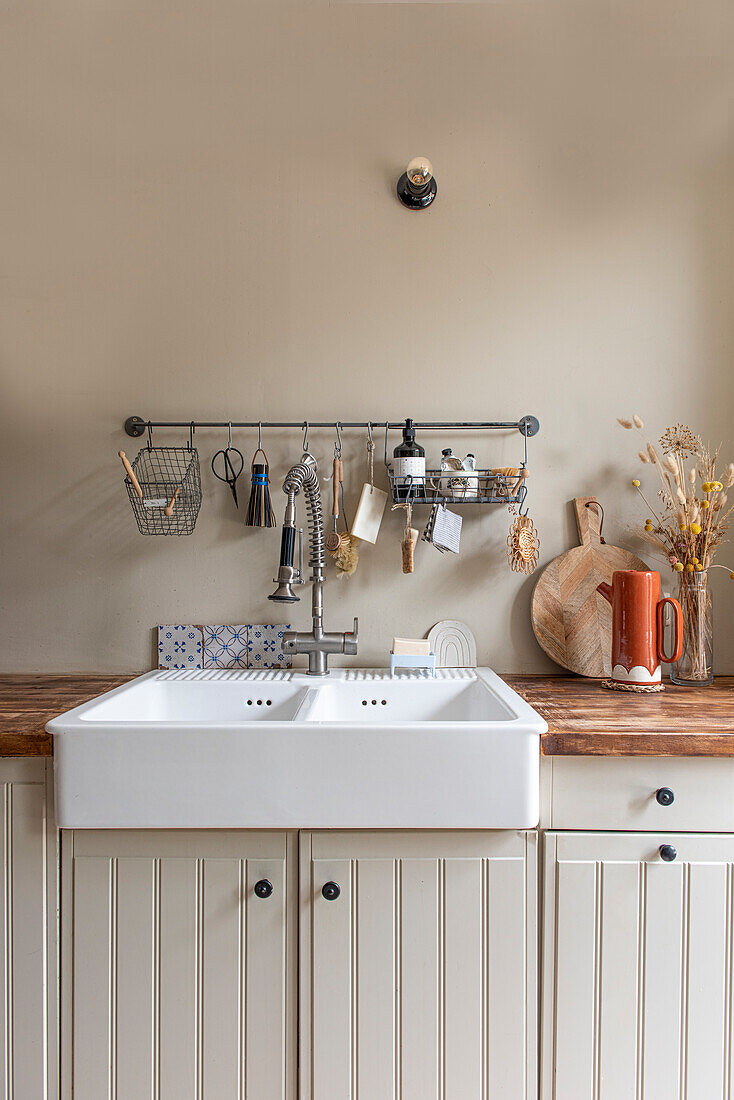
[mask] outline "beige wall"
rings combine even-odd
[[[595,492],[608,508],[607,535],[628,544],[639,512],[627,486],[634,473],[632,441],[614,419],[637,410],[658,428],[681,418],[733,451],[734,157],[732,151],[734,9],[728,0],[639,0],[463,4],[97,3],[38,4],[5,2],[0,17],[0,287],[2,381],[2,667],[6,670],[134,670],[149,667],[154,623],[267,621],[280,532],[245,531],[207,465],[223,435],[200,432],[205,497],[195,536],[178,540],[143,539],[137,533],[123,489],[117,449],[137,450],[120,428],[129,413],[160,418],[509,418],[535,413],[543,426],[530,448],[531,504],[546,561],[575,541],[569,498]],[[399,572],[399,516],[389,515],[376,549],[365,548],[357,577],[327,586],[327,625],[344,630],[358,613],[363,636],[358,663],[384,663],[393,633],[422,635],[440,617],[463,618],[477,634],[481,660],[503,671],[551,668],[535,643],[528,621],[532,581],[510,574],[505,557],[507,510],[466,511],[461,559],[452,561],[423,546],[412,578]],[[395,176],[416,152],[432,157],[440,190],[435,207],[421,215],[404,211],[393,197]],[[717,579],[719,671],[734,671],[733,590]],[[519,459],[519,437],[472,440],[480,462],[505,464]],[[297,436],[268,434],[265,442],[276,480],[300,450]],[[363,439],[350,433],[346,450],[349,502],[353,505],[363,474]],[[423,436],[431,455],[467,439]],[[239,433],[235,441],[250,459],[256,435]],[[329,457],[331,437],[313,435],[316,453]],[[293,610],[293,622],[308,623],[308,599]]]

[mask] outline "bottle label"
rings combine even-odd
[[[406,486],[423,486],[425,482],[425,457],[407,456],[409,457],[394,457],[394,466],[395,480],[397,485]]]

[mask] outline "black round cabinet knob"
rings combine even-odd
[[[340,887],[336,882],[330,881],[324,884],[321,892],[325,900],[330,901],[336,900],[340,895]]]
[[[677,857],[677,852],[674,846],[667,844],[662,844],[659,849],[659,853],[662,860],[666,862],[673,862]]]
[[[662,787],[656,791],[656,800],[658,804],[664,807],[670,806],[674,801],[674,793],[670,788]]]
[[[261,879],[254,885],[254,892],[257,897],[261,899],[268,899],[273,893],[273,885],[268,879]]]

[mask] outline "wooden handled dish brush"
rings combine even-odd
[[[336,454],[333,461],[332,484],[332,505],[333,531],[327,533],[325,540],[326,547],[336,562],[337,572],[337,577],[350,576],[355,573],[359,559],[357,539],[346,531],[342,534],[338,530],[338,522],[340,511],[340,494],[343,514],[343,468],[341,458]]]

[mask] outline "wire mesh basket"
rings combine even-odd
[[[438,470],[428,469],[420,477],[412,475],[397,476],[389,464],[387,469],[392,501],[395,504],[409,501],[414,504],[522,504],[527,493],[526,468],[519,468],[510,474],[491,469],[457,470]]]
[[[192,447],[147,447],[139,451],[131,465],[135,480],[127,475],[124,482],[140,533],[144,535],[188,535],[193,532],[201,505],[202,495],[198,451]]]

